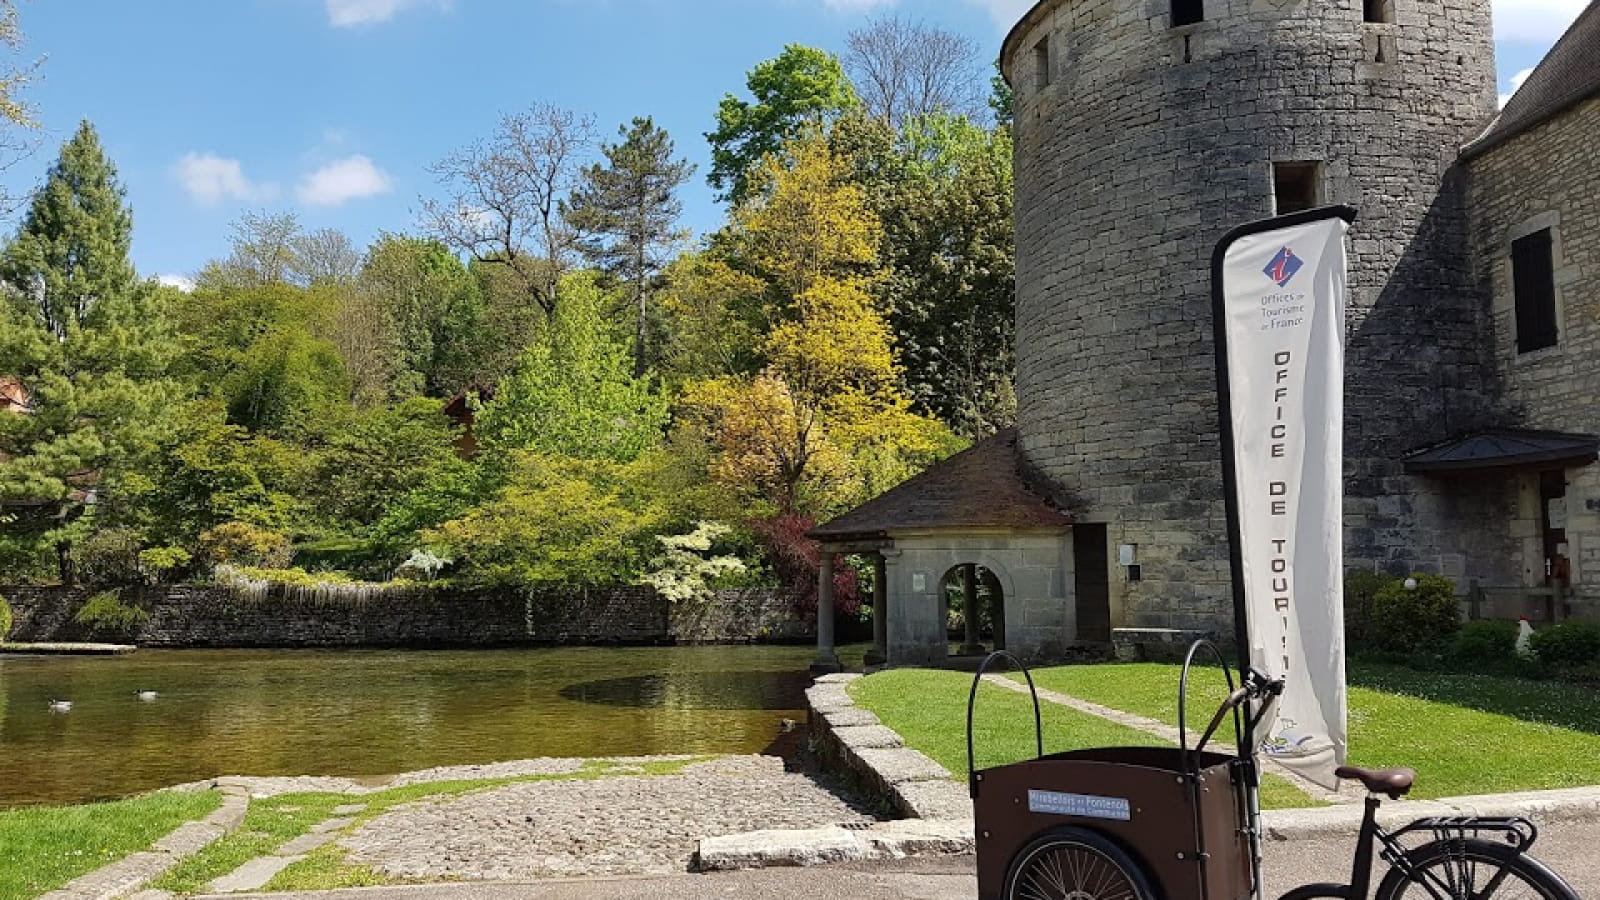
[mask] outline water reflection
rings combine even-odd
[[[0,658],[0,807],[105,798],[226,773],[371,776],[428,767],[534,757],[759,752],[771,745],[783,718],[801,719],[808,647],[575,648],[473,652],[337,651],[142,651],[119,658]],[[72,701],[70,713],[51,713],[47,702],[52,698]],[[154,701],[139,701],[137,691],[156,691]]]

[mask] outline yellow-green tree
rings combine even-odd
[[[699,424],[717,451],[712,476],[751,498],[769,500],[780,513],[818,514],[838,510],[888,487],[953,449],[956,440],[940,424],[912,413],[899,386],[890,330],[870,299],[882,229],[845,160],[833,153],[824,137],[816,133],[793,142],[753,171],[747,201],[734,211],[725,239],[742,266],[767,285],[761,301],[768,327],[756,347],[763,367],[756,375],[731,375],[691,384],[685,394],[686,422]]]

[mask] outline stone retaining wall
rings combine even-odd
[[[262,596],[215,584],[124,588],[121,602],[142,609],[146,619],[130,629],[93,628],[73,619],[93,591],[80,588],[16,586],[0,588],[15,614],[9,640],[27,642],[114,640],[155,647],[477,647],[537,644],[662,644],[805,640],[813,627],[797,619],[782,594],[769,590],[723,591],[709,604],[675,607],[649,588],[573,589],[536,592],[488,591],[387,590],[351,598],[320,596],[312,591],[275,587]]]
[[[806,692],[812,748],[828,767],[852,774],[866,793],[881,799],[905,817],[928,819],[967,819],[973,815],[965,786],[935,761],[915,749],[907,748],[898,734],[882,724],[872,712],[856,706],[846,691],[846,684],[861,676],[854,674],[824,675]]]

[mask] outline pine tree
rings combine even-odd
[[[674,145],[668,134],[645,116],[619,129],[624,142],[602,147],[607,165],[594,164],[585,169],[581,185],[573,193],[568,219],[577,228],[594,236],[583,248],[593,262],[629,285],[635,321],[634,350],[634,377],[641,377],[647,368],[646,345],[649,316],[648,301],[651,284],[666,263],[665,254],[681,234],[675,226],[683,207],[674,192],[691,176],[694,166],[686,161],[673,159]]]
[[[138,280],[130,260],[131,218],[123,190],[91,124],[84,122],[63,148],[43,187],[35,193],[17,235],[0,255],[0,286],[6,315],[0,325],[0,376],[17,384],[28,399],[21,413],[0,415],[0,503],[35,511],[17,524],[65,521],[95,495],[106,500],[131,461],[156,446],[173,390],[165,375],[177,351],[162,310],[164,290]]]

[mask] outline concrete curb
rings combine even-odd
[[[200,821],[186,823],[153,844],[150,850],[137,852],[75,879],[60,889],[44,894],[39,900],[117,900],[140,893],[147,898],[162,895],[158,892],[140,890],[144,885],[239,826],[248,808],[248,797],[245,792],[219,785],[224,794],[221,807]]]
[[[972,820],[906,820],[877,823],[864,830],[848,829],[835,826],[814,829],[761,831],[702,839],[696,863],[701,871],[722,871],[773,866],[803,866],[872,860],[902,859],[910,856],[935,854],[944,855],[971,853],[974,845]]]
[[[1600,786],[1498,794],[1465,796],[1427,800],[1384,801],[1377,820],[1386,827],[1398,826],[1419,818],[1439,816],[1521,816],[1539,823],[1600,820]],[[1290,840],[1356,834],[1364,812],[1360,805],[1314,808],[1269,810],[1262,813],[1263,830],[1268,840]]]

